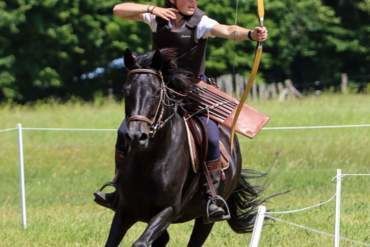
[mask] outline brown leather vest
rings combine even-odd
[[[205,73],[205,59],[206,47],[207,39],[196,39],[196,28],[204,14],[200,9],[196,9],[195,13],[190,17],[185,20],[185,23],[180,29],[174,30],[169,27],[169,23],[165,20],[159,17],[156,17],[157,25],[157,31],[153,33],[153,49],[170,48],[176,48],[178,53],[178,58],[177,62],[179,67],[185,69],[194,73],[194,76],[198,77],[200,75]]]

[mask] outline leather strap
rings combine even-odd
[[[150,125],[151,125],[153,124],[153,120],[152,120],[145,116],[141,115],[133,115],[128,118],[128,122],[135,121],[140,121],[148,123]]]
[[[209,171],[205,162],[203,162],[204,166],[203,168],[205,177],[209,188],[209,190],[211,194],[212,198],[215,198],[217,195],[212,179]]]
[[[129,73],[127,75],[129,76],[133,74],[152,74],[158,76],[162,81],[163,79],[162,75],[160,71],[158,71],[151,69],[133,69],[127,72]]]

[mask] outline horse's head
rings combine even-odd
[[[128,130],[127,135],[128,140],[133,146],[144,148],[148,147],[150,139],[155,134],[158,129],[162,128],[175,112],[176,105],[170,95],[173,87],[177,91],[185,91],[190,88],[191,83],[190,74],[178,70],[176,65],[174,52],[167,49],[148,53],[137,58],[136,59],[128,49],[125,53],[124,58],[125,65],[128,70],[127,79],[124,84],[123,89],[125,100],[125,110]],[[172,115],[168,112],[172,110]]]

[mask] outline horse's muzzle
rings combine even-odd
[[[126,137],[132,147],[141,148],[147,148],[149,143],[149,134],[145,132],[139,131],[128,131],[130,132],[126,133]]]

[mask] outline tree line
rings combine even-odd
[[[122,56],[124,49],[129,48],[138,54],[151,50],[151,33],[146,24],[122,20],[112,15],[112,7],[121,1],[109,0],[102,1],[94,0],[2,0],[0,6],[0,101],[25,102],[50,97],[65,99],[73,97],[88,99],[108,92],[107,88],[112,88],[115,93],[119,93],[123,78],[123,70],[108,69],[107,73],[100,77],[92,79],[84,78],[82,75],[99,67],[104,67],[114,59]],[[325,86],[339,86],[341,73],[347,73],[352,83],[367,83],[369,79],[370,50],[370,31],[369,27],[370,0],[265,0],[266,11],[265,24],[269,31],[269,40],[265,43],[260,78],[268,82],[283,81],[288,78],[301,85],[310,84],[315,81],[319,81]],[[246,73],[250,68],[254,54],[254,43],[249,41],[241,42],[228,41],[221,39],[209,39],[207,62],[207,74],[214,76],[231,73]],[[199,0],[199,6],[211,17],[224,24],[235,24],[251,28],[258,25],[256,14],[256,2],[252,0]],[[160,6],[164,0],[150,1]],[[149,3],[141,0],[136,2]]]

